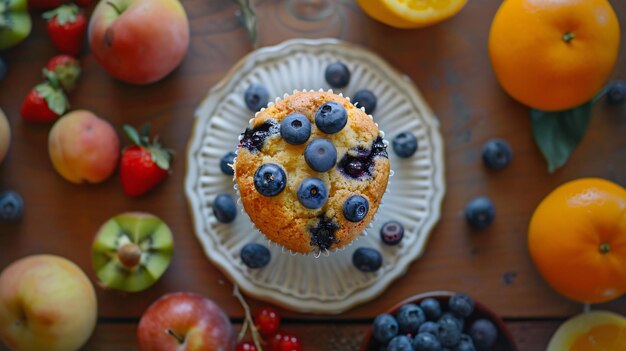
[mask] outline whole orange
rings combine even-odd
[[[533,108],[551,111],[568,109],[589,101],[600,90],[607,80],[616,61],[619,47],[620,31],[618,20],[608,0],[505,0],[497,12],[491,27],[489,41],[489,48],[492,65],[500,84],[513,98]]]
[[[530,221],[528,237],[528,245],[533,261],[545,280],[559,293],[573,300],[588,303],[598,303],[617,298],[626,292],[626,189],[609,181],[596,178],[583,178],[563,184],[548,195],[537,207]]]

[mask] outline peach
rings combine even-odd
[[[0,275],[0,338],[11,350],[20,351],[76,351],[89,339],[95,327],[97,318],[97,302],[94,288],[85,274],[76,264],[62,257],[50,255],[34,255],[17,260],[4,269]]]
[[[89,24],[88,35],[89,42],[93,55],[106,71],[119,80],[135,84],[148,84],[159,80],[166,76],[178,66],[186,54],[189,44],[189,26],[187,16],[183,7],[178,0],[108,0],[99,2],[93,13]]]
[[[0,164],[7,154],[11,138],[11,133],[9,124],[7,119],[5,115],[0,108]]]
[[[116,168],[120,152],[120,141],[113,127],[106,121],[99,118],[90,111],[78,110],[69,113],[58,120],[50,130],[49,139],[49,154],[54,167],[61,176],[72,183],[99,183],[110,177]]]

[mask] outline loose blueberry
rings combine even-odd
[[[244,264],[250,268],[254,269],[261,268],[265,266],[269,263],[271,258],[271,254],[268,248],[260,244],[254,243],[248,243],[241,248],[240,256]]]
[[[416,351],[441,351],[441,345],[439,341],[436,336],[430,333],[424,333],[420,332],[420,333],[416,335],[413,341],[413,345]]]
[[[464,320],[462,317],[458,316],[451,312],[446,312],[444,313],[443,313],[439,320],[439,322],[444,321],[448,321],[452,322],[456,324],[460,330],[463,330],[464,326]]]
[[[442,314],[442,310],[440,304],[436,299],[432,298],[427,298],[420,301],[420,306],[424,312],[427,318],[427,320],[434,321],[438,320]]]
[[[360,247],[353,254],[352,261],[354,266],[361,271],[366,272],[374,272],[378,270],[382,265],[382,257],[379,251],[371,248]]]
[[[334,88],[342,88],[348,85],[351,75],[349,70],[347,66],[340,62],[330,63],[326,68],[325,73],[325,79],[330,86]]]
[[[414,351],[414,349],[412,343],[412,339],[405,335],[399,335],[395,337],[389,342],[389,343],[387,347],[387,351]]]
[[[481,229],[486,227],[490,225],[493,221],[495,217],[495,208],[492,202],[489,198],[485,197],[477,197],[470,201],[467,205],[465,209],[465,216],[470,226],[476,229]]]
[[[281,124],[280,131],[281,135],[286,142],[293,145],[299,145],[305,143],[309,139],[311,132],[311,124],[307,117],[301,114],[297,113],[293,113],[284,118]]]
[[[338,243],[338,241],[335,235],[336,231],[339,229],[339,225],[331,219],[325,216],[321,216],[317,224],[309,229],[311,234],[311,240],[310,242],[311,246],[317,246],[321,250],[325,250],[331,248],[332,245]]]
[[[359,195],[355,195],[348,198],[345,202],[343,208],[343,212],[344,216],[348,221],[353,222],[358,222],[364,219],[367,214],[369,210],[369,204],[368,200],[363,197]]]
[[[381,240],[388,245],[396,245],[401,242],[403,238],[404,230],[402,224],[396,221],[390,221],[383,224],[380,231]]]
[[[320,179],[311,177],[303,180],[298,189],[297,193],[297,197],[304,207],[311,209],[318,209],[322,207],[326,201],[328,197],[328,193],[327,188],[324,182]]]
[[[394,317],[387,313],[378,315],[374,320],[373,325],[373,336],[376,341],[382,344],[386,345],[392,339],[397,336],[399,331],[399,327],[397,322]]]
[[[485,319],[478,319],[470,326],[469,333],[476,347],[480,351],[489,350],[494,347],[497,341],[498,335],[498,331],[494,324],[490,321]]]
[[[214,215],[219,222],[224,223],[230,223],[236,218],[237,214],[237,209],[236,204],[233,198],[230,194],[220,194],[215,197],[213,204],[213,211]]]
[[[363,89],[355,93],[353,100],[356,104],[357,107],[364,107],[366,113],[371,115],[376,108],[377,104],[377,99],[373,92],[369,90]]]
[[[0,56],[0,81],[3,80],[6,75],[8,71],[8,68],[6,63],[4,59]]]
[[[0,195],[0,222],[15,222],[19,220],[22,216],[23,210],[24,205],[22,197],[16,192],[12,191],[6,191]]]
[[[448,306],[450,311],[458,316],[465,318],[469,316],[473,312],[474,308],[474,302],[468,295],[461,293],[456,293],[450,298],[448,302]]]
[[[406,131],[396,135],[392,141],[392,147],[397,156],[401,158],[409,158],[414,155],[417,150],[418,146],[418,141],[416,137],[410,132]]]
[[[442,346],[448,347],[452,347],[458,344],[460,340],[461,336],[461,330],[456,323],[450,320],[441,320],[438,322],[439,326],[437,333],[437,337]]]
[[[223,156],[220,161],[220,169],[224,174],[229,175],[234,175],[234,170],[231,166],[234,164],[234,160],[236,156],[236,152],[229,152]]]
[[[244,94],[244,100],[246,105],[251,111],[256,112],[260,110],[261,108],[266,107],[269,101],[269,93],[266,87],[262,85],[257,83],[252,83],[246,90]]]
[[[626,83],[621,81],[611,83],[608,89],[606,97],[607,99],[607,103],[611,105],[618,105],[623,103],[626,99]]]
[[[500,170],[506,168],[510,164],[513,155],[512,150],[510,146],[505,140],[499,139],[491,139],[484,144],[482,151],[482,158],[484,163],[487,168],[495,170]]]
[[[418,333],[429,333],[436,336],[438,328],[438,324],[432,321],[427,321],[420,325],[420,326],[418,330]]]
[[[283,169],[279,165],[272,163],[266,163],[258,168],[254,175],[254,184],[257,191],[264,196],[268,196],[269,197],[278,195],[286,187],[286,175]]]
[[[326,172],[333,168],[337,161],[337,152],[335,147],[332,142],[327,139],[319,138],[310,142],[305,149],[304,156],[307,163],[312,169],[318,172]]]
[[[405,334],[409,334],[416,335],[420,327],[426,320],[425,314],[420,307],[414,304],[406,304],[400,308],[396,315],[400,330],[400,333]]]
[[[318,108],[315,114],[315,124],[321,131],[327,134],[333,134],[342,130],[347,123],[347,112],[343,106],[336,102],[326,102]]]

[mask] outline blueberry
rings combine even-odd
[[[476,351],[476,349],[472,340],[470,336],[466,334],[462,334],[459,342],[453,350],[454,351]]]
[[[618,105],[623,103],[626,99],[626,83],[621,81],[617,81],[619,82],[614,82],[610,84],[607,93],[607,103],[611,105]]]
[[[426,322],[426,318],[424,313],[420,307],[414,304],[406,304],[399,309],[396,315],[400,330],[400,333],[405,334],[409,334],[416,335],[422,323]]]
[[[236,154],[235,152],[229,152],[223,156],[220,161],[220,168],[222,172],[223,173],[227,175],[234,175],[234,170],[231,166],[233,165]]]
[[[352,261],[354,266],[361,271],[366,272],[374,272],[378,270],[382,265],[382,257],[379,251],[371,248],[360,247],[353,254]]]
[[[340,62],[330,63],[326,68],[325,73],[325,79],[330,86],[334,88],[342,88],[348,85],[351,75],[349,70],[347,66]]]
[[[24,205],[22,197],[16,192],[12,191],[6,191],[0,195],[0,222],[15,222],[19,220],[22,216],[23,210]]]
[[[343,208],[343,212],[344,216],[348,221],[353,222],[358,222],[364,219],[367,214],[369,210],[369,204],[368,200],[363,197],[359,195],[355,195],[348,198],[345,202]]]
[[[311,246],[317,246],[321,250],[325,250],[330,248],[334,244],[338,243],[335,233],[339,229],[339,225],[332,219],[322,215],[319,220],[315,226],[310,227],[311,238],[310,243]]]
[[[506,168],[510,164],[513,155],[512,150],[510,146],[505,140],[499,139],[491,139],[484,144],[482,151],[482,158],[484,163],[487,168],[495,170],[500,170]]]
[[[304,207],[311,209],[318,209],[322,207],[326,201],[328,197],[328,193],[327,188],[325,184],[321,179],[317,178],[310,177],[303,180],[298,189],[297,193],[297,197]]]
[[[256,269],[257,268],[261,268],[265,266],[269,263],[271,258],[271,254],[268,248],[260,244],[254,243],[248,243],[242,247],[240,254],[242,260],[244,264],[250,268]]]
[[[327,134],[333,134],[342,130],[347,123],[347,112],[343,106],[336,102],[326,102],[318,108],[315,114],[315,124],[321,131]]]
[[[456,293],[449,299],[448,304],[449,310],[456,315],[462,317],[466,318],[466,317],[470,316],[474,309],[474,302],[468,295],[461,293]]]
[[[427,318],[427,320],[434,321],[438,320],[442,314],[442,310],[440,304],[436,299],[432,298],[427,298],[420,301],[420,306],[424,312]]]
[[[376,108],[377,104],[377,99],[373,92],[369,90],[363,89],[355,93],[353,100],[356,104],[357,107],[364,107],[366,113],[371,115]]]
[[[485,319],[478,319],[471,325],[469,329],[469,333],[476,347],[479,351],[488,350],[494,347],[497,341],[498,335],[498,331],[494,324],[490,321]]]
[[[373,327],[373,336],[375,340],[382,344],[386,344],[397,335],[399,331],[399,327],[397,322],[394,317],[389,314],[384,313],[379,315],[374,319],[372,329]]]
[[[272,119],[269,119],[260,125],[253,128],[247,128],[242,135],[240,143],[240,146],[249,150],[249,151],[254,153],[263,149],[264,143],[267,138],[280,133],[280,126],[277,122]]]
[[[266,107],[269,101],[269,93],[266,87],[262,85],[257,83],[252,83],[246,90],[244,94],[244,101],[247,106],[251,111],[256,112],[260,110],[261,108]]]
[[[219,222],[226,223],[230,223],[236,218],[237,214],[237,209],[236,204],[233,198],[230,194],[218,194],[215,198],[213,202],[213,211],[214,215]]]
[[[427,321],[420,325],[420,326],[418,330],[418,333],[429,333],[436,336],[438,328],[438,324],[432,321]]]
[[[258,168],[254,175],[254,184],[257,191],[263,195],[269,197],[278,195],[286,186],[286,175],[283,169],[279,165],[272,163],[266,163]]]
[[[441,345],[437,337],[432,334],[428,333],[424,333],[420,332],[420,333],[416,335],[413,341],[413,345],[416,351],[441,351]]]
[[[389,221],[384,223],[380,230],[381,241],[387,245],[397,245],[403,239],[404,231],[403,225],[396,221]]]
[[[442,346],[451,347],[455,346],[460,340],[461,336],[461,330],[455,322],[451,320],[439,320],[438,325],[437,337]]]
[[[392,147],[397,156],[401,158],[409,158],[414,155],[417,150],[418,146],[418,141],[416,137],[411,132],[405,131],[395,136],[392,142]]]
[[[280,131],[281,135],[286,142],[293,145],[299,145],[305,143],[309,139],[311,132],[311,124],[307,117],[301,114],[297,113],[293,113],[284,118],[281,124]]]
[[[464,319],[461,317],[456,315],[451,312],[446,312],[442,314],[443,315],[439,318],[439,322],[444,321],[450,321],[456,324],[460,330],[463,330],[464,326]]]
[[[491,200],[487,197],[482,196],[472,199],[467,205],[465,209],[465,216],[470,226],[476,229],[481,229],[486,227],[490,225],[493,221],[495,217],[495,208]]]
[[[0,81],[3,80],[6,75],[8,71],[8,68],[6,63],[4,59],[0,56]]]
[[[319,138],[310,142],[305,149],[304,154],[305,160],[312,169],[318,172],[326,172],[333,168],[337,160],[337,152],[335,147],[332,142],[327,139]]]
[[[399,335],[395,337],[389,342],[389,343],[387,347],[387,351],[414,351],[411,338],[405,335]]]

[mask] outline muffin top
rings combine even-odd
[[[271,240],[295,252],[306,253],[337,249],[353,241],[368,225],[377,210],[387,185],[390,167],[382,134],[370,116],[343,97],[327,92],[297,92],[257,113],[241,137],[235,164],[235,177],[244,208],[258,229]]]

